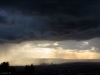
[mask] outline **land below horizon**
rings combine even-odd
[[[69,63],[55,64],[48,64],[34,65],[35,69],[34,74],[32,75],[36,74],[34,75],[100,75],[100,62],[72,62],[74,63]],[[12,66],[16,68],[17,72],[21,72],[22,71],[23,73],[25,66]]]

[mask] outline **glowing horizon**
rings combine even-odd
[[[29,63],[33,63],[35,64],[40,63],[42,62],[38,60],[37,62],[32,60],[35,59],[49,59],[47,60],[52,59],[71,59],[75,61],[76,58],[76,60],[85,59],[100,59],[100,53],[98,51],[97,47],[96,47],[92,45],[91,47],[91,42],[93,39],[92,40],[84,41],[58,41],[55,42],[51,41],[28,41],[17,44],[8,44],[10,43],[6,44],[0,45],[1,46],[0,59],[1,59],[0,62],[7,61],[11,62],[12,65],[16,64],[20,64],[24,65],[22,63],[26,64]],[[47,62],[61,63],[60,62],[59,60],[59,62],[57,61],[54,62],[54,60],[51,60]],[[5,46],[7,47],[4,47]]]

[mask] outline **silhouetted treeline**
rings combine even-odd
[[[28,75],[34,75],[35,67],[34,68],[33,64],[29,65],[26,65],[23,70],[16,70],[16,68],[9,65],[9,62],[4,62],[0,64],[0,75],[4,75],[4,74],[8,75],[6,74],[11,75],[23,75],[21,74]]]
[[[45,64],[45,63],[40,65],[36,65],[34,66],[33,64],[24,66],[11,66],[10,67],[9,62],[4,62],[0,64],[0,75],[8,74],[9,75],[100,75],[100,63],[98,62],[82,62],[70,63],[56,64]]]

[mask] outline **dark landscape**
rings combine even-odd
[[[66,63],[58,64],[54,64],[50,63],[52,64],[43,63],[39,65],[32,65],[34,64],[23,66],[11,66],[10,67],[9,62],[3,62],[2,64],[1,62],[0,69],[0,75],[5,75],[3,74],[10,75],[100,75],[100,62],[76,62]]]

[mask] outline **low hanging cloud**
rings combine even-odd
[[[73,40],[86,40],[98,37],[100,37],[100,8],[99,10],[100,5],[100,1],[96,1],[94,0],[90,1],[84,0],[81,1],[77,0],[73,1],[65,0],[61,1],[59,0],[55,1],[57,0],[50,1],[52,0],[27,0],[13,0],[5,1],[1,0],[0,3],[0,43],[17,43],[26,41],[37,40],[45,40],[54,41]]]

